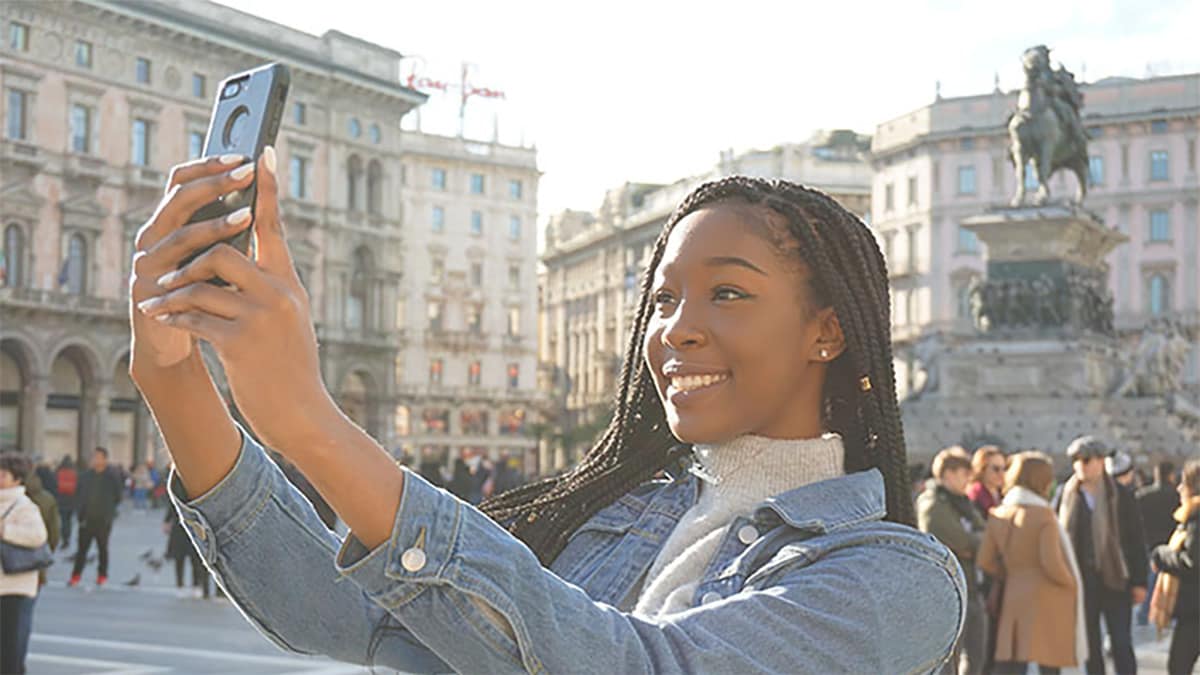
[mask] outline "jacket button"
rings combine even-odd
[[[425,552],[421,549],[416,547],[405,550],[401,556],[401,564],[408,572],[418,572],[426,565],[427,559]]]
[[[753,525],[746,525],[738,529],[737,537],[740,542],[745,545],[750,545],[759,538],[759,532]]]
[[[711,591],[704,594],[701,598],[701,604],[710,604],[717,601],[721,600],[722,596],[718,593],[714,591]]]

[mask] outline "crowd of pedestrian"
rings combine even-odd
[[[452,469],[447,471],[444,463],[431,453],[424,455],[419,463],[413,468],[429,482],[446,489],[463,500],[476,505],[495,494],[501,494],[526,482],[527,478],[521,470],[519,458],[510,456],[508,452],[501,452],[495,461],[491,460],[483,449],[465,447],[459,457],[455,459]],[[412,458],[404,458],[401,464],[412,464]]]
[[[1191,673],[1200,654],[1200,581],[1197,521],[1200,516],[1200,460],[1189,461],[1178,478],[1173,464],[1164,461],[1155,467],[1153,483],[1138,473],[1130,456],[1093,437],[1083,435],[1066,448],[1072,472],[1056,479],[1053,459],[1041,452],[1030,450],[1007,455],[996,446],[983,446],[970,455],[961,446],[944,449],[933,459],[930,479],[913,482],[919,528],[941,540],[955,554],[969,582],[965,627],[947,673],[1024,673],[1031,663],[1043,674],[1076,667],[1088,673],[1104,673],[1106,652],[1118,674],[1138,672],[1133,646],[1133,624],[1155,628],[1161,636],[1173,627],[1168,657],[1168,673]]]

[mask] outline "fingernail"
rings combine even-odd
[[[148,299],[137,304],[137,306],[140,311],[144,313],[148,313],[156,307],[162,304],[163,300],[161,297],[157,297]]]
[[[166,322],[170,320],[173,316],[172,314],[161,314],[153,317],[156,320],[160,322]]]
[[[273,146],[268,145],[264,149],[263,153],[264,163],[268,171],[274,176],[276,172],[276,154]]]
[[[251,211],[250,207],[243,207],[229,214],[226,218],[226,224],[233,226],[237,226],[243,224],[250,219],[251,215],[250,211]]]
[[[254,171],[254,164],[247,163],[231,171],[229,175],[233,180],[241,180],[248,176]]]
[[[237,164],[244,161],[244,156],[240,154],[225,154],[218,157],[218,162],[223,165],[230,165]]]
[[[181,271],[177,270],[165,274],[159,277],[156,282],[160,287],[165,287],[169,285],[181,276]]]

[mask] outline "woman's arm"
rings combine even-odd
[[[4,520],[0,534],[4,541],[21,547],[38,547],[47,542],[48,534],[39,507],[27,498],[19,498],[18,503]]]
[[[994,516],[989,516],[976,563],[978,567],[990,576],[996,578],[1003,578],[1005,572],[1000,557],[1000,552],[996,543],[999,528],[1003,527],[1003,522]]]
[[[1181,577],[1198,575],[1197,562],[1200,558],[1200,538],[1197,534],[1198,526],[1195,520],[1188,524],[1187,536],[1184,546],[1179,550],[1173,550],[1167,545],[1160,545],[1155,548],[1152,555],[1154,564],[1159,571]]]
[[[280,648],[303,654],[323,654],[342,661],[395,668],[412,672],[449,672],[447,666],[353,584],[338,577],[333,559],[340,542],[322,523],[309,501],[293,486],[257,443],[235,427],[240,440],[233,467],[212,489],[191,499],[177,471],[168,480],[168,491],[187,534],[226,593],[252,625]]]
[[[1064,550],[1060,536],[1058,524],[1052,513],[1047,512],[1047,520],[1043,525],[1039,534],[1039,565],[1049,580],[1056,585],[1073,588],[1076,583]]]

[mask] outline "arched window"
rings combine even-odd
[[[3,256],[0,260],[0,285],[15,287],[22,287],[24,279],[24,232],[21,226],[14,223],[7,226],[4,233],[3,248]]]
[[[368,166],[366,194],[367,198],[367,208],[369,213],[377,215],[381,213],[382,209],[382,168],[379,160],[371,160]]]
[[[356,251],[354,269],[352,274],[346,306],[346,327],[355,330],[362,330],[370,327],[370,303],[371,295],[370,288],[373,269],[373,262],[370,251],[364,247]]]
[[[81,295],[85,293],[87,286],[86,274],[88,263],[88,256],[86,240],[82,234],[77,233],[69,237],[67,259],[64,267],[65,279],[60,278],[60,286],[65,285],[67,293]]]
[[[362,189],[362,185],[363,169],[361,160],[357,155],[353,155],[348,159],[347,170],[347,206],[349,210],[357,210],[361,208],[360,190]]]
[[[1165,275],[1160,273],[1152,276],[1149,282],[1149,309],[1151,315],[1161,315],[1170,311],[1170,285]]]

